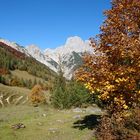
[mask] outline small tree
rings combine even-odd
[[[33,82],[33,86],[35,86],[37,83],[36,77]]]
[[[39,85],[35,85],[32,89],[31,93],[29,94],[29,98],[32,104],[37,105],[41,103],[45,102],[45,96],[42,90],[42,87]]]
[[[69,97],[69,96],[66,92],[66,80],[63,75],[63,72],[60,65],[59,70],[59,72],[57,77],[56,78],[55,82],[51,91],[52,92],[51,101],[54,107],[62,109],[65,108],[67,108],[68,104],[67,105],[67,100]]]
[[[12,78],[10,82],[10,85],[13,86],[20,86],[20,79],[16,76]]]

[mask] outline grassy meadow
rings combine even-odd
[[[40,82],[45,82],[45,80],[43,80],[43,79],[30,74],[28,72],[19,70],[14,70],[10,72],[12,73],[11,74],[14,76],[16,76],[21,79],[22,77],[24,80],[28,80],[31,79],[29,80],[34,81],[36,79],[37,82],[42,81]]]
[[[80,124],[76,127],[74,129],[74,123],[78,121],[79,120],[83,120],[85,116],[89,115],[91,115],[86,113],[80,112],[82,113],[73,112],[71,108],[71,110],[59,110],[53,109],[47,106],[35,107],[24,105],[17,105],[19,106],[15,106],[5,107],[0,109],[0,139],[3,140],[93,140],[93,130],[89,129],[88,130],[88,125],[86,128],[86,124]],[[16,129],[11,128],[12,125],[18,123],[23,123],[26,127],[27,128],[23,128],[15,130]],[[80,129],[82,125],[85,125],[84,129]]]

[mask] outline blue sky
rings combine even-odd
[[[34,44],[38,45],[42,50],[46,48],[54,48],[61,45],[65,43],[66,39],[71,36],[79,36],[85,40],[92,36],[94,36],[99,33],[99,28],[105,18],[103,15],[103,11],[110,8],[110,0],[0,0],[0,6],[1,4],[0,13],[1,18],[0,23],[0,37],[8,40],[13,41],[25,46],[27,45]]]

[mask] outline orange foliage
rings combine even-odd
[[[0,75],[5,75],[9,73],[7,69],[3,68],[0,68]]]
[[[31,93],[29,94],[29,98],[32,103],[35,104],[43,103],[45,100],[45,96],[42,90],[42,87],[39,85],[35,85],[32,89]]]
[[[100,39],[98,45],[95,40],[91,39],[91,44],[95,50],[94,54],[86,54],[83,59],[84,63],[82,67],[77,71],[76,76],[78,81],[82,81],[85,85],[88,90],[92,93],[98,94],[98,96],[109,108],[111,112],[124,110],[129,108],[138,104],[140,100],[140,1],[136,0],[113,0],[112,5],[112,9],[105,12],[107,18],[104,23],[101,27],[101,32],[102,32],[99,36]]]

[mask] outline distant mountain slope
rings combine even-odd
[[[57,62],[52,59],[52,58],[45,55],[44,55],[38,47],[34,45],[29,45],[31,46],[27,46],[26,48],[29,54],[33,57],[40,62],[44,64],[54,71],[57,72],[57,64],[58,66]]]
[[[17,69],[26,71],[31,74],[46,80],[53,80],[56,75],[57,74],[50,69],[50,68],[43,64],[38,61],[31,56],[26,49],[20,46],[16,45],[10,46],[12,44],[0,40],[0,71],[0,75],[4,74],[4,72],[6,73],[10,71],[10,70],[14,70]]]
[[[18,52],[18,55],[20,52],[20,55],[25,55],[23,56],[27,55],[25,56],[30,56],[27,50],[22,46],[21,46],[18,44],[14,42],[9,42],[11,41],[5,40],[0,38],[0,42],[1,48],[3,46],[8,49],[11,50],[13,50],[13,52]]]

